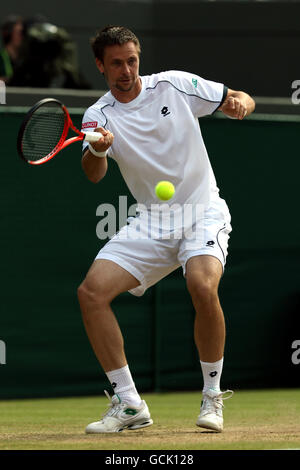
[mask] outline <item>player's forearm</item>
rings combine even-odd
[[[90,181],[94,183],[98,183],[105,175],[108,168],[107,157],[99,155],[98,157],[97,153],[103,154],[103,152],[107,152],[110,146],[112,145],[114,137],[112,133],[103,127],[95,128],[95,132],[99,132],[103,135],[98,141],[91,144],[91,151],[87,148],[82,158],[82,166],[85,173],[87,177]],[[93,151],[93,149],[96,153],[96,156]]]
[[[105,175],[108,167],[107,157],[100,157],[94,156],[88,149],[84,154],[82,158],[82,167],[85,174],[90,181],[94,183],[98,183]]]

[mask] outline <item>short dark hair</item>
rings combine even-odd
[[[128,29],[122,26],[108,25],[103,30],[98,31],[95,37],[91,38],[90,42],[95,56],[98,59],[103,62],[104,55],[104,51],[106,46],[117,45],[122,45],[128,42],[132,41],[137,47],[138,53],[141,54],[141,48],[140,43],[138,39],[134,33]]]

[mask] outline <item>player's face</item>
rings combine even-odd
[[[105,48],[103,62],[96,59],[96,62],[99,69],[104,75],[111,91],[116,97],[120,96],[125,98],[124,94],[130,95],[134,95],[135,93],[140,91],[139,68],[139,54],[136,45],[131,41],[122,45],[118,45],[108,46]]]

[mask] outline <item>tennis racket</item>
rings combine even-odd
[[[27,113],[19,130],[17,142],[17,147],[20,157],[28,163],[32,165],[39,165],[45,163],[50,160],[62,150],[72,143],[85,140],[89,142],[97,142],[103,135],[98,132],[80,132],[73,124],[67,109],[59,100],[51,98],[46,98],[36,103]],[[70,128],[78,135],[67,139]]]

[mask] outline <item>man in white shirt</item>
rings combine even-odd
[[[114,390],[110,409],[101,420],[87,426],[86,433],[118,432],[124,429],[137,429],[153,424],[147,405],[137,391],[126,360],[122,334],[110,305],[115,297],[126,291],[138,296],[143,295],[146,289],[181,266],[195,310],[194,338],[198,350],[204,383],[202,404],[196,425],[219,432],[223,429],[222,406],[225,392],[221,392],[220,387],[225,339],[225,322],[218,296],[218,286],[225,267],[231,219],[226,202],[221,198],[201,134],[198,118],[211,114],[218,109],[231,118],[242,119],[254,110],[255,104],[252,98],[246,93],[229,89],[222,84],[206,80],[196,75],[179,71],[169,71],[146,76],[139,76],[140,43],[134,33],[122,26],[108,26],[98,33],[92,42],[97,68],[104,74],[110,90],[87,110],[83,118],[82,131],[94,129],[104,136],[94,145],[83,143],[82,167],[90,181],[97,183],[105,176],[107,169],[107,157],[113,158],[117,163],[130,191],[138,203],[138,215],[126,225],[100,250],[85,279],[77,291],[86,330],[94,351]],[[165,204],[159,204],[154,189],[157,182],[162,180],[172,181],[176,189],[174,197]],[[166,205],[174,212],[174,227],[164,228],[161,216]],[[180,209],[186,205],[197,209],[195,217],[183,217]],[[149,216],[151,221],[151,230],[149,235]]]

